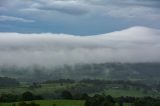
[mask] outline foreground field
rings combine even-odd
[[[84,106],[84,101],[80,100],[40,100],[38,101],[33,101],[36,103],[40,104],[40,106],[53,106],[55,104],[57,106]],[[4,103],[0,105],[1,106],[11,106],[12,103]],[[18,106],[18,103],[15,104]]]
[[[83,84],[75,83],[73,84],[62,84],[64,85],[58,84],[42,84],[40,88],[31,89],[29,86],[25,85],[24,85],[17,87],[4,88],[0,88],[0,94],[6,94],[11,93],[9,94],[14,94],[18,95],[23,93],[27,91],[29,91],[35,94],[44,95],[49,94],[54,95],[54,93],[58,91],[59,92],[65,90],[69,90],[69,88],[72,92],[71,87],[73,90],[73,88],[78,90],[82,90],[83,93],[83,89],[84,90],[88,92],[96,86],[93,86],[89,84]],[[127,89],[117,88],[113,88],[113,86],[120,86],[118,85],[114,85],[110,86],[106,85],[107,86],[103,88],[104,89],[97,91],[99,92],[95,92],[91,93],[93,92],[88,93],[89,95],[93,95],[97,93],[100,94],[105,93],[103,94],[114,96],[112,97],[129,96],[140,97],[149,96],[156,97],[160,95],[159,92],[155,92],[151,91],[144,92],[141,88],[141,90],[138,90],[132,87],[132,88]],[[97,89],[96,87],[95,89]],[[48,97],[47,99],[49,99]]]
[[[55,106],[85,106],[85,101],[79,100],[38,100],[33,102],[40,104],[40,106],[54,106],[55,103]],[[12,106],[13,103],[3,103],[1,104],[0,105],[1,106]],[[131,104],[127,103],[125,103],[124,106],[131,106]],[[14,103],[17,105],[15,106],[18,106],[18,103]],[[118,106],[118,104],[115,105]]]

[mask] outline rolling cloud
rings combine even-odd
[[[9,65],[28,66],[32,65],[51,66],[62,65],[67,64],[72,65],[70,64],[87,63],[94,63],[117,62],[160,62],[160,30],[143,27],[133,27],[128,29],[120,31],[105,34],[88,36],[78,36],[62,34],[45,33],[35,34],[37,33],[32,34],[12,33],[0,33],[0,65],[5,65],[3,64]]]

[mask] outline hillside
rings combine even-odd
[[[65,65],[62,67],[47,68],[39,66],[34,66],[26,68],[11,66],[12,67],[6,66],[1,66],[0,69],[0,75],[3,77],[11,77],[16,78],[22,81],[41,81],[59,79],[74,79],[78,80],[83,79],[98,79],[117,80],[139,80],[158,81],[160,80],[159,75],[160,77],[160,63],[107,63],[103,64],[85,64],[69,65]]]

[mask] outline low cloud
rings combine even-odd
[[[33,65],[50,66],[54,66],[68,64],[70,65],[73,64],[83,63],[81,64],[90,63],[94,63],[117,62],[160,62],[160,30],[158,30],[142,27],[135,27],[124,30],[111,33],[98,35],[88,36],[78,36],[62,34],[43,33],[39,34],[32,34],[10,33],[0,33],[0,65],[5,65],[3,64],[11,65],[28,66]]]
[[[10,16],[1,15],[0,17],[0,21],[8,21],[6,22],[11,21],[13,21],[27,23],[33,23],[35,21],[33,20],[25,19],[20,17],[16,17]]]

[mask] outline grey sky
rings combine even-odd
[[[26,20],[31,20],[35,23],[19,21],[9,19],[7,22],[6,20],[0,23],[0,32],[10,32],[33,33],[48,32],[57,33],[63,33],[79,35],[87,35],[100,34],[124,29],[129,27],[136,26],[143,26],[155,28],[160,28],[160,13],[159,9],[160,5],[160,0],[12,0],[12,2],[9,0],[0,0],[0,20],[3,20],[3,17],[12,17],[21,19]]]

